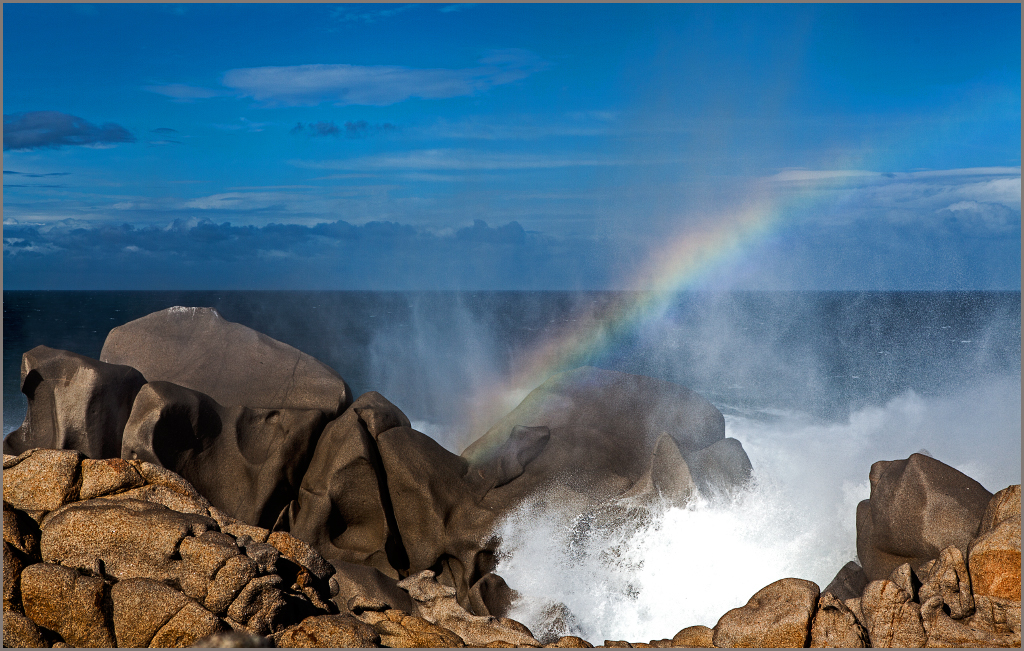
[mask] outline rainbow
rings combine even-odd
[[[528,393],[554,374],[583,365],[587,359],[607,348],[620,335],[627,333],[648,319],[664,312],[675,292],[691,287],[725,261],[740,254],[750,245],[778,228],[790,204],[776,199],[759,198],[751,201],[743,208],[702,221],[702,225],[687,229],[654,254],[629,285],[641,291],[623,292],[616,301],[575,317],[570,325],[550,335],[521,359],[510,377],[498,386],[483,388],[474,399],[474,410],[469,419],[470,429],[478,435],[522,400]],[[757,193],[763,197],[771,196],[766,193]]]

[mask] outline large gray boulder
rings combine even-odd
[[[166,381],[206,394],[222,405],[272,409],[318,409],[330,419],[338,415],[351,403],[351,392],[344,380],[331,368],[303,352],[240,324],[227,321],[213,308],[171,307],[115,328],[109,333],[99,359],[106,363],[126,365],[139,370],[148,382]]]
[[[738,440],[724,438],[724,417],[711,403],[689,389],[657,379],[584,366],[552,376],[461,454],[469,462],[468,479],[477,486],[485,506],[502,508],[556,482],[592,503],[625,496],[652,497],[659,495],[679,503],[700,492],[707,494],[736,487],[750,478],[751,465]]]
[[[914,453],[908,459],[873,463],[869,474],[870,497],[857,506],[857,553],[868,581],[884,580],[897,568],[907,562],[915,571],[923,564],[938,557],[946,547],[954,544],[966,557],[969,543],[978,533],[982,518],[993,495],[979,483],[953,468],[929,456]]]
[[[125,427],[120,455],[125,459],[146,461],[173,470],[193,485],[215,506],[231,516],[252,525],[272,528],[297,493],[327,420],[324,412],[316,409],[266,409],[221,405],[209,396],[169,382],[154,381],[145,385],[136,398],[129,421]]]
[[[21,376],[21,390],[28,399],[28,408],[23,425],[3,440],[3,454],[16,455],[33,448],[74,449],[93,459],[120,457],[121,438],[133,401],[146,380],[140,372],[128,366],[104,363],[72,352],[38,346],[22,355]]]

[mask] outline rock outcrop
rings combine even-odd
[[[309,356],[204,309],[172,308],[113,330],[99,361],[39,346],[23,357],[22,386],[30,402],[25,424],[4,442],[4,646],[43,646],[536,647],[542,643],[525,625],[504,617],[519,594],[495,573],[496,523],[537,494],[576,506],[585,516],[619,518],[630,505],[655,500],[680,505],[698,494],[712,500],[744,486],[752,469],[740,442],[724,436],[724,418],[710,403],[685,388],[657,380],[589,367],[553,376],[460,456],[417,431],[400,409],[373,391],[352,401],[345,380]],[[865,646],[1020,646],[1020,486],[990,494],[973,479],[920,453],[904,460],[877,462],[870,471],[871,496],[857,507],[858,563],[847,563],[825,589],[799,578],[780,578],[722,617],[714,627],[687,626],[670,638],[640,642],[605,640],[604,647]],[[591,643],[577,636],[543,638],[550,648],[588,648]]]

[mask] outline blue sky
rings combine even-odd
[[[4,288],[588,289],[643,287],[638,271],[648,259],[665,259],[665,247],[755,202],[773,215],[771,225],[679,287],[731,289],[1020,289],[1020,5],[590,5],[4,4]]]

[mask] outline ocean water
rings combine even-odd
[[[600,644],[605,639],[645,640],[670,637],[686,625],[709,625],[771,581],[788,576],[810,579],[824,587],[843,564],[855,558],[855,505],[868,496],[867,473],[874,460],[903,458],[921,450],[973,477],[993,492],[1021,480],[1020,292],[776,292],[768,293],[679,293],[577,357],[577,363],[657,377],[691,387],[725,413],[727,434],[741,441],[754,467],[752,487],[726,499],[692,502],[685,510],[650,504],[632,520],[600,523],[558,505],[532,502],[501,524],[498,573],[524,596],[511,613],[539,635],[573,633]],[[583,333],[603,307],[636,297],[615,292],[4,292],[4,433],[22,423],[26,403],[19,389],[20,354],[40,344],[97,357],[109,328],[173,305],[215,307],[223,316],[299,348],[335,368],[357,394],[376,389],[406,412],[416,427],[458,453],[531,388],[509,384],[530,354],[556,333]],[[496,392],[507,394],[495,412],[480,414],[480,407]]]

